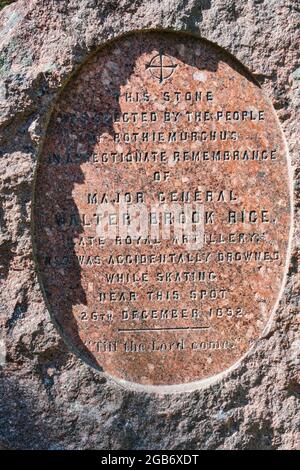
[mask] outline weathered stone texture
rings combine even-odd
[[[1,358],[6,354],[6,361],[1,368],[0,397],[0,443],[11,448],[46,449],[167,449],[300,449],[300,372],[299,305],[300,278],[298,270],[300,229],[299,218],[299,144],[297,140],[300,97],[299,29],[300,9],[295,0],[166,0],[162,1],[38,0],[20,0],[0,11],[0,115],[1,135],[0,162],[1,190],[0,194]],[[31,226],[32,188],[35,168],[52,105],[61,87],[98,46],[129,31],[153,28],[190,32],[218,44],[242,62],[258,80],[276,108],[287,142],[294,172],[295,221],[290,267],[284,292],[270,331],[236,369],[216,384],[194,392],[156,395],[122,388],[82,362],[69,351],[53,325],[44,303],[36,276],[32,253]]]

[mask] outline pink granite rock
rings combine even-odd
[[[0,171],[1,175],[0,212],[1,325],[0,440],[5,447],[23,449],[152,449],[299,449],[300,344],[299,335],[299,151],[297,118],[299,114],[299,9],[293,0],[248,1],[193,0],[176,2],[74,0],[54,2],[50,0],[20,0],[0,11],[0,115],[1,137]],[[261,85],[264,93],[272,102],[284,133],[294,173],[294,218],[292,247],[287,279],[269,330],[235,369],[213,384],[175,393],[154,393],[122,386],[87,364],[70,349],[54,325],[37,277],[32,244],[32,206],[34,175],[46,135],[47,125],[59,94],[82,64],[101,46],[107,42],[133,30],[158,28],[191,33],[210,41],[234,56]]]

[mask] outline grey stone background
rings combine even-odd
[[[2,446],[18,449],[300,449],[300,408],[299,267],[299,211],[300,203],[299,120],[300,49],[299,32],[300,5],[298,0],[67,0],[18,0],[0,11],[0,182],[0,276],[0,441]],[[294,172],[293,186],[295,201],[294,237],[289,272],[284,292],[270,331],[236,369],[214,385],[188,393],[156,394],[127,390],[90,368],[68,350],[53,325],[44,303],[36,276],[31,243],[31,221],[32,187],[36,162],[51,107],[58,92],[77,68],[95,48],[109,40],[129,31],[150,28],[190,32],[214,42],[232,54],[251,71],[271,99],[279,117],[288,145]]]

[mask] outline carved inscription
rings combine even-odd
[[[52,316],[66,340],[87,362],[120,379],[142,384],[169,385],[188,383],[213,376],[235,364],[260,337],[276,304],[284,278],[290,226],[290,207],[288,173],[284,141],[274,111],[258,86],[241,66],[215,47],[192,37],[170,33],[143,33],[120,39],[101,50],[89,60],[63,91],[51,117],[37,172],[34,234],[39,275]]]

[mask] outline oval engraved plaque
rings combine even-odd
[[[119,379],[146,385],[175,385],[198,381],[219,374],[234,365],[260,337],[278,300],[285,274],[291,221],[288,166],[285,145],[275,113],[259,87],[244,68],[218,48],[201,40],[185,35],[149,32],[130,35],[109,44],[90,59],[64,89],[51,116],[36,176],[34,227],[35,248],[40,280],[53,318],[69,345],[86,361]]]

